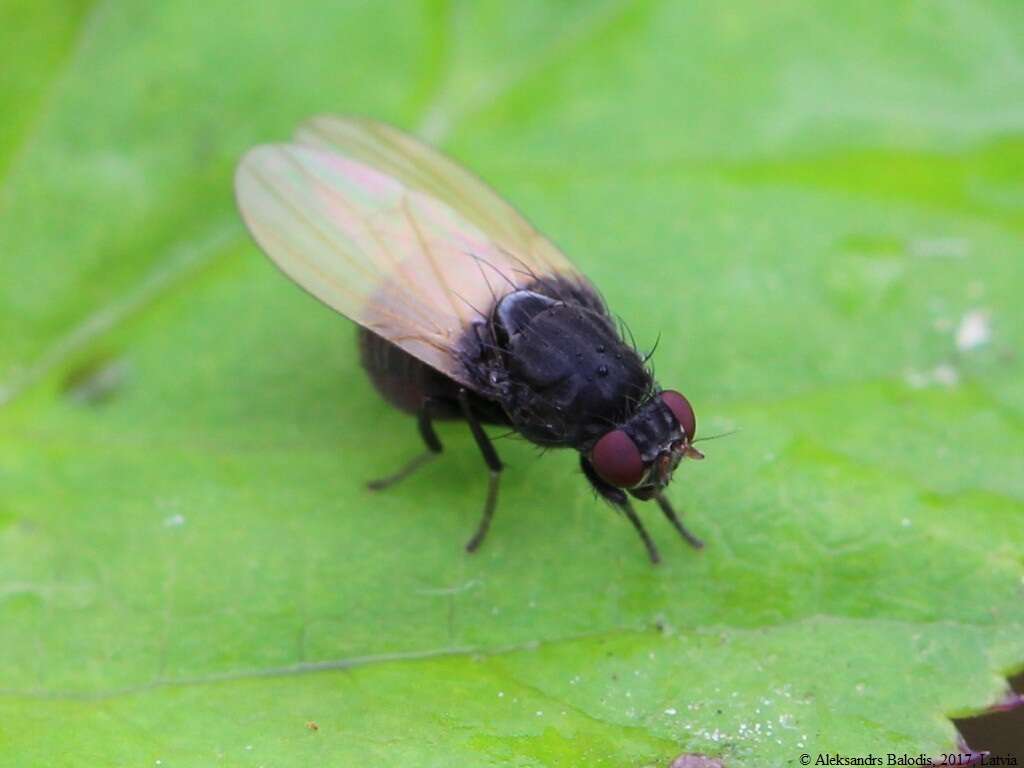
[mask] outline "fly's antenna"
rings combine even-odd
[[[690,442],[694,443],[713,440],[733,435],[741,431],[741,428],[738,427],[731,430],[724,432],[704,437],[698,438]]]

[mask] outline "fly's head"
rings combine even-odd
[[[650,499],[669,484],[676,469],[683,457],[697,459],[704,457],[693,445],[696,431],[696,419],[692,406],[682,394],[672,390],[665,390],[649,401],[625,424],[606,433],[594,443],[588,454],[589,461],[598,475],[610,485],[627,490],[633,496],[642,500]]]

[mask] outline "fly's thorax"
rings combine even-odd
[[[607,316],[590,308],[530,291],[519,291],[504,297],[495,309],[492,324],[508,387],[505,407],[516,429],[531,441],[544,445],[580,446],[593,442],[613,425],[628,420],[651,392],[652,382],[643,362],[632,348],[624,344]]]

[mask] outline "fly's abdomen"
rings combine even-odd
[[[375,388],[387,402],[400,410],[410,413],[418,413],[428,399],[431,403],[431,417],[437,419],[458,418],[462,416],[458,400],[459,383],[429,366],[391,342],[364,328],[358,330],[358,340],[361,362]],[[509,420],[499,404],[470,391],[469,398],[473,411],[483,423],[510,425]]]
[[[361,363],[375,387],[384,399],[396,408],[409,413],[416,413],[421,410],[426,399],[455,402],[457,393],[457,384],[394,344],[366,329],[360,327],[358,335]],[[440,413],[436,415],[442,417],[453,414]]]

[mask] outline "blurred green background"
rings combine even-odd
[[[795,765],[800,753],[948,752],[957,742],[950,718],[995,704],[1024,660],[1024,391],[1021,355],[1024,327],[1024,8],[1019,2],[526,2],[141,3],[4,0],[0,5],[0,765],[663,766],[685,751],[715,755],[731,766]],[[628,525],[592,497],[569,452],[540,455],[522,440],[498,442],[509,468],[491,537],[476,557],[462,553],[485,490],[479,457],[463,427],[442,427],[445,458],[388,494],[371,497],[362,484],[419,449],[413,423],[378,400],[359,368],[350,325],[284,281],[247,239],[232,203],[231,172],[248,146],[286,138],[299,121],[321,112],[365,114],[420,133],[484,176],[568,252],[647,345],[661,334],[656,373],[695,402],[704,435],[740,427],[678,473],[670,495],[709,547],[694,554],[648,509],[643,510],[667,561],[652,569]]]

